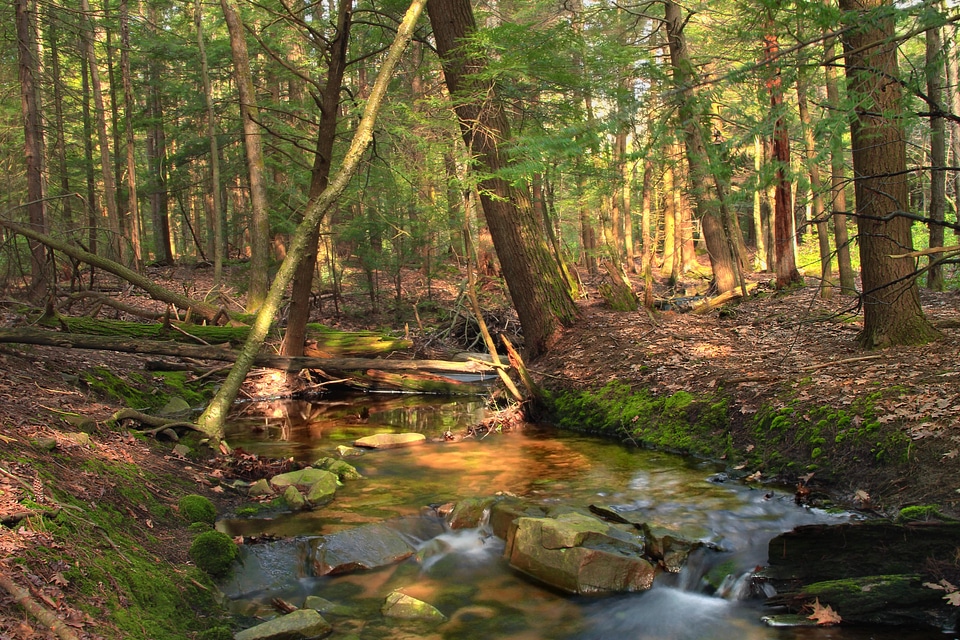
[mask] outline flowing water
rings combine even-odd
[[[776,629],[763,625],[760,600],[742,599],[750,584],[741,578],[766,561],[768,540],[801,524],[846,522],[854,516],[798,507],[789,492],[725,480],[720,467],[665,453],[640,450],[608,441],[531,426],[520,432],[489,434],[452,443],[441,442],[444,430],[458,433],[486,416],[482,401],[442,400],[412,396],[368,395],[320,404],[282,403],[256,408],[257,416],[236,419],[227,437],[231,443],[253,453],[312,462],[361,436],[381,432],[423,432],[430,442],[418,447],[370,452],[349,460],[365,478],[344,483],[331,504],[317,511],[221,521],[218,526],[233,535],[275,535],[281,541],[243,547],[244,565],[224,588],[235,614],[252,616],[268,614],[272,598],[280,597],[298,606],[311,594],[347,607],[325,615],[334,625],[333,638],[408,639],[626,640],[885,639],[953,638],[953,634],[883,629],[812,628]],[[502,558],[504,543],[482,528],[457,531],[437,531],[436,522],[420,515],[426,506],[472,497],[487,497],[503,492],[550,505],[599,506],[612,508],[630,520],[672,529],[691,539],[713,543],[724,551],[695,554],[680,575],[664,575],[649,592],[601,598],[574,597],[550,590],[513,573]],[[330,577],[311,577],[306,554],[310,538],[372,522],[399,521],[422,549],[417,557],[384,569]],[[435,605],[449,620],[433,628],[380,617],[380,605],[394,588]]]

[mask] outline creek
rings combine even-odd
[[[728,480],[719,465],[538,426],[443,443],[443,432],[461,433],[488,415],[482,401],[421,396],[369,394],[314,403],[280,402],[248,406],[230,425],[227,440],[248,452],[310,463],[363,436],[386,432],[421,432],[429,441],[418,447],[371,451],[348,460],[364,477],[344,483],[329,506],[297,513],[271,512],[219,521],[218,528],[232,535],[275,536],[277,541],[242,547],[243,567],[223,587],[233,613],[242,617],[270,616],[273,597],[301,606],[306,596],[318,596],[342,606],[327,617],[335,627],[332,638],[399,639],[635,640],[890,639],[952,638],[956,634],[884,628],[770,628],[761,622],[764,611],[760,600],[747,598],[750,571],[766,562],[769,539],[802,524],[849,522],[857,516],[797,506],[788,490]],[[327,535],[368,523],[422,519],[425,506],[498,494],[514,495],[546,505],[599,506],[610,508],[628,519],[674,530],[688,539],[715,544],[722,552],[694,553],[680,574],[662,574],[650,591],[609,597],[570,596],[544,587],[512,570],[502,557],[504,542],[481,528],[438,532],[426,526],[405,525],[422,553],[384,569],[313,578],[304,549],[312,536]],[[394,588],[435,605],[449,620],[428,628],[381,617],[380,606]]]

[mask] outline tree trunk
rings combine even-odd
[[[796,86],[799,114],[803,131],[804,151],[805,159],[809,175],[812,194],[812,213],[817,230],[821,268],[820,295],[824,298],[830,298],[833,294],[832,272],[831,267],[832,256],[830,248],[826,211],[823,202],[819,167],[817,162],[813,130],[807,98],[807,82],[804,71],[800,69]]]
[[[831,207],[833,211],[834,233],[837,250],[838,270],[841,293],[853,296],[856,292],[855,275],[853,271],[850,253],[850,241],[847,229],[846,182],[843,143],[842,136],[838,134],[830,136],[831,162]],[[835,37],[830,37],[825,40],[824,49],[825,69],[824,71],[828,108],[833,109],[840,109],[839,85],[835,59]]]
[[[30,227],[41,233],[45,231],[45,197],[43,179],[43,133],[39,97],[39,78],[38,39],[36,13],[36,4],[30,0],[17,0],[15,7],[16,28],[18,45],[19,76],[21,92],[21,110],[24,128],[24,155],[27,179],[27,209]],[[31,281],[28,293],[29,298],[39,302],[47,293],[49,282],[44,248],[39,242],[30,242],[31,264],[30,269]]]
[[[662,275],[669,274],[669,286],[675,285],[678,272],[677,265],[678,256],[676,254],[676,212],[678,200],[676,190],[674,169],[669,163],[664,169],[663,178],[663,225],[664,235],[662,260],[660,270]]]
[[[88,249],[95,255],[98,251],[98,237],[99,217],[97,213],[99,206],[96,189],[93,147],[94,131],[93,117],[90,111],[91,95],[91,72],[85,51],[81,57],[82,91],[82,112],[84,139],[84,162],[87,203]],[[85,48],[83,44],[84,35],[80,35],[81,48]],[[90,286],[93,286],[93,276],[91,272]]]
[[[158,56],[151,56],[148,63],[148,85],[147,108],[150,123],[148,127],[146,143],[146,152],[150,174],[150,201],[154,258],[159,263],[168,265],[173,263],[174,254],[172,248],[169,219],[169,203],[166,174],[167,160],[167,151],[162,94],[163,63]],[[156,34],[159,22],[159,14],[155,6],[148,3],[148,24],[152,34]]]
[[[549,250],[528,198],[498,174],[509,162],[499,145],[511,137],[506,117],[497,100],[492,84],[473,75],[484,70],[486,64],[480,55],[467,52],[461,45],[477,29],[469,0],[428,0],[428,11],[449,92],[457,102],[456,111],[467,147],[488,176],[479,183],[482,206],[510,293],[523,329],[527,358],[534,358],[547,350],[552,339],[561,326],[572,322],[576,316],[576,308],[558,264]]]
[[[91,12],[88,0],[81,0],[81,8],[85,25],[81,33],[82,44],[90,75],[90,86],[94,104],[94,113],[97,130],[97,141],[99,146],[101,163],[101,172],[103,183],[103,199],[106,210],[107,228],[109,235],[107,239],[107,257],[118,262],[122,261],[124,253],[122,249],[123,241],[116,197],[116,187],[107,129],[106,116],[102,87],[93,41],[94,30],[90,16]]]
[[[802,281],[796,265],[793,241],[793,211],[791,191],[791,184],[787,177],[787,172],[791,162],[789,142],[789,133],[784,116],[782,84],[780,69],[776,62],[779,50],[778,37],[772,33],[772,18],[768,23],[768,33],[764,38],[764,61],[771,65],[766,85],[770,95],[771,116],[774,120],[773,127],[773,160],[775,164],[776,181],[775,204],[775,235],[777,287],[783,288]]]
[[[687,48],[683,31],[684,22],[680,8],[673,0],[666,0],[664,4],[671,63],[680,119],[684,134],[689,171],[688,182],[698,217],[704,228],[704,235],[713,271],[715,288],[721,293],[731,291],[736,285],[737,273],[730,244],[720,218],[722,203],[722,189],[718,189],[717,198],[721,207],[709,206],[707,186],[711,181],[719,187],[721,181],[712,173],[701,123],[692,87],[695,73]],[[707,216],[714,216],[717,220],[707,221]],[[712,232],[705,231],[709,227]]]
[[[864,326],[858,341],[866,348],[877,348],[895,345],[924,343],[939,335],[927,321],[921,308],[912,260],[889,257],[912,249],[910,220],[895,214],[909,209],[904,130],[900,118],[902,107],[902,89],[900,85],[893,17],[876,11],[891,6],[882,0],[840,0],[840,9],[853,13],[848,24],[852,28],[843,36],[849,95],[856,106],[851,122],[854,171],[856,176],[857,221],[859,234],[863,291]]]
[[[763,222],[763,190],[759,182],[759,177],[761,172],[763,160],[763,145],[761,136],[757,135],[754,142],[754,167],[758,182],[754,195],[753,214],[753,220],[755,239],[755,245],[754,266],[755,270],[763,272],[768,270],[766,256],[766,239],[765,226]]]
[[[71,194],[71,190],[66,151],[65,121],[63,108],[64,88],[59,50],[60,45],[59,38],[58,19],[54,16],[48,16],[47,20],[48,28],[47,33],[50,53],[54,103],[56,140],[52,154],[56,157],[59,182],[60,195]],[[72,230],[76,222],[73,218],[72,204],[73,198],[67,197],[62,200],[63,222]]]
[[[320,100],[320,123],[318,128],[310,191],[310,203],[327,189],[330,173],[339,112],[339,98],[347,61],[347,51],[352,14],[353,0],[340,0],[337,16],[336,32],[329,44],[327,78]],[[307,241],[307,248],[296,270],[294,277],[286,331],[281,347],[282,355],[294,356],[302,354],[310,310],[310,301],[318,250],[320,218]]]
[[[133,121],[135,106],[132,83],[129,51],[131,47],[129,29],[128,0],[120,0],[121,51],[121,75],[124,94],[124,116],[127,184],[127,213],[129,217],[129,230],[132,249],[132,260],[133,268],[138,271],[142,269],[142,227],[138,201],[138,191],[136,165],[136,153]]]
[[[212,232],[213,248],[214,280],[215,286],[221,285],[223,279],[224,243],[224,234],[222,218],[221,187],[219,157],[219,148],[217,138],[217,124],[204,41],[202,5],[200,0],[195,0],[194,17],[197,41],[201,64],[200,71],[207,113],[207,133],[210,151],[210,195],[212,202],[208,215],[208,227]]]
[[[960,30],[955,22],[946,27],[948,36],[944,38],[945,42],[946,72],[947,86],[954,88],[948,92],[950,111],[954,114],[960,114],[960,93],[957,89],[960,78],[960,59],[958,59],[958,37]],[[950,120],[950,149],[953,167],[960,166],[960,123]],[[960,171],[954,171],[953,176],[953,205],[955,216],[960,209]],[[947,1],[943,0],[941,4],[941,11],[946,12],[949,7]]]
[[[250,248],[251,254],[246,307],[247,312],[255,312],[265,299],[269,284],[269,275],[268,271],[270,244],[269,211],[264,176],[265,171],[259,122],[259,110],[251,74],[244,30],[236,7],[231,0],[220,0],[229,33],[235,80],[237,84],[250,191]]]
[[[425,0],[413,0],[397,32],[364,109],[364,114],[355,131],[353,139],[338,173],[319,196],[311,201],[301,222],[291,240],[288,252],[257,315],[249,336],[231,371],[213,399],[198,420],[201,429],[214,440],[222,439],[225,418],[269,330],[286,288],[292,280],[298,264],[307,250],[309,240],[325,212],[343,192],[356,170],[373,136],[373,127],[390,79],[404,49],[411,37]]]
[[[940,27],[932,27],[926,31],[926,70],[927,92],[930,103],[929,110],[935,114],[930,117],[930,157],[931,163],[930,196],[928,214],[931,221],[929,228],[929,248],[942,247],[944,242],[944,227],[936,223],[944,221],[946,193],[946,176],[944,168],[946,166],[945,123],[944,118],[938,114],[944,111],[943,96],[944,62]],[[941,265],[938,259],[931,255],[926,281],[927,288],[938,291],[943,291],[944,283]]]

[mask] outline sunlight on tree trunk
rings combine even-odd
[[[287,255],[282,263],[251,329],[249,336],[225,381],[198,420],[198,425],[213,440],[222,440],[226,416],[269,330],[284,293],[292,279],[298,263],[307,250],[308,241],[327,209],[339,198],[358,167],[373,137],[373,128],[390,80],[404,50],[411,37],[426,0],[413,0],[403,19],[379,73],[340,169],[324,191],[311,203],[290,242]]]
[[[200,0],[196,0],[194,15],[197,41],[201,64],[200,70],[207,113],[207,131],[210,153],[210,192],[212,199],[212,210],[208,212],[209,217],[208,224],[212,229],[213,243],[214,282],[216,287],[223,283],[224,235],[222,216],[222,211],[219,154],[219,148],[217,140],[217,124],[204,40],[202,5]]]

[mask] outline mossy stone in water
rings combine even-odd
[[[194,494],[190,494],[182,497],[178,503],[179,511],[190,523],[203,522],[210,524],[214,523],[216,519],[216,510],[212,502],[204,496]]]
[[[208,531],[197,536],[191,546],[188,554],[197,567],[214,577],[226,576],[239,553],[238,547],[232,538],[219,531]]]

